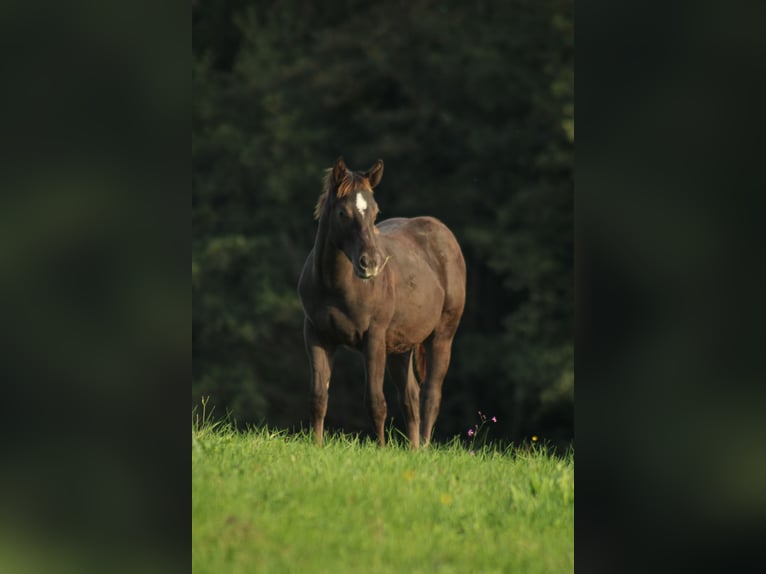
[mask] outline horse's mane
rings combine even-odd
[[[338,199],[342,198],[356,191],[372,190],[366,177],[360,173],[347,170],[344,176],[337,186],[335,193]],[[325,175],[323,181],[323,190],[318,199],[314,211],[314,217],[317,221],[321,216],[327,199],[334,186],[333,175],[333,168],[329,168],[325,170]]]

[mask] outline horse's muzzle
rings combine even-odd
[[[380,271],[382,267],[380,265],[380,258],[377,256],[369,256],[363,253],[359,258],[356,265],[354,265],[354,270],[357,276],[363,279],[370,279],[375,277]]]

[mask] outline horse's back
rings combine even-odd
[[[453,308],[461,314],[465,299],[466,277],[466,267],[462,252],[455,236],[446,225],[434,217],[421,216],[412,218],[394,218],[383,221],[377,226],[381,235],[393,242],[407,245],[424,260],[439,278],[445,293],[445,305]]]
[[[420,216],[411,218],[393,218],[382,221],[376,226],[382,235],[391,237],[400,236],[407,237],[424,249],[429,250],[440,249],[449,251],[460,255],[462,261],[462,254],[456,239],[454,235],[444,223],[432,216]]]
[[[452,269],[465,275],[465,262],[459,245],[454,235],[448,227],[438,219],[428,216],[421,216],[412,218],[392,218],[383,221],[377,226],[382,236],[405,241],[422,250],[437,266]]]

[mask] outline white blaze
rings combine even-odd
[[[363,196],[361,192],[357,192],[356,201],[355,203],[356,207],[363,216],[367,207],[367,203]]]

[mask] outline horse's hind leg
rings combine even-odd
[[[413,449],[418,449],[420,441],[420,390],[413,369],[413,353],[410,351],[405,353],[388,355],[387,364],[389,373],[398,390],[406,419],[407,435]]]
[[[426,341],[427,363],[426,361],[427,375],[422,389],[423,395],[422,438],[424,446],[429,446],[434,426],[439,412],[442,395],[442,385],[450,362],[452,341],[454,335],[454,331],[447,334],[434,333],[431,339]]]

